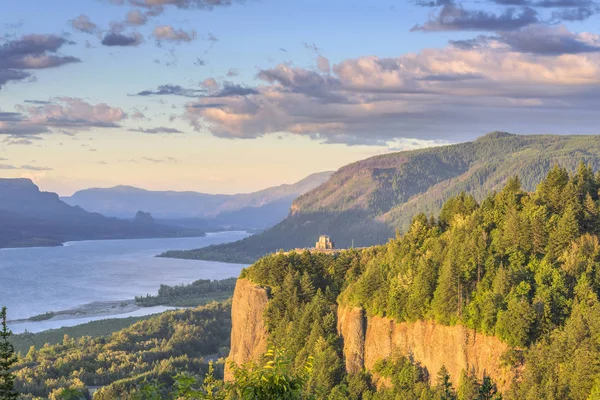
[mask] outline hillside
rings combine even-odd
[[[0,179],[0,247],[44,246],[53,245],[59,245],[63,242],[73,240],[136,238],[191,236],[202,236],[203,232],[196,229],[189,229],[167,226],[144,220],[125,221],[114,218],[108,218],[100,214],[88,212],[79,207],[73,207],[61,201],[56,193],[43,192],[29,179]]]
[[[16,387],[24,399],[40,398],[61,399],[89,399],[90,388],[102,387],[93,398],[111,400],[120,398],[129,399],[150,399],[143,395],[123,397],[123,393],[134,392],[146,382],[160,382],[165,385],[173,385],[173,376],[185,370],[201,375],[208,371],[207,359],[216,356],[229,346],[230,318],[231,302],[222,303],[215,303],[191,309],[172,311],[144,318],[128,327],[104,336],[92,337],[88,336],[72,337],[65,335],[59,342],[37,347],[32,345],[15,366]],[[76,390],[77,395],[66,396],[66,389]]]
[[[335,255],[311,252],[269,255],[242,272],[235,291],[232,312],[232,339],[229,360],[241,365],[249,361],[261,362],[264,351],[272,346],[289,350],[292,365],[299,371],[309,359],[312,366],[303,394],[322,399],[335,392],[341,398],[386,399],[497,399],[500,391],[503,399],[566,399],[581,400],[597,398],[600,389],[599,344],[600,298],[600,174],[582,164],[572,176],[564,169],[554,166],[534,193],[524,191],[518,178],[511,178],[502,189],[479,202],[464,193],[445,202],[437,220],[419,213],[405,234],[383,245],[361,250],[348,250]]]
[[[342,167],[326,183],[294,200],[289,216],[279,224],[264,232],[237,242],[185,252],[173,252],[165,255],[185,258],[248,262],[254,261],[261,256],[277,250],[312,246],[320,234],[329,234],[340,248],[350,247],[353,240],[356,247],[385,243],[397,230],[405,231],[413,215],[418,213],[437,214],[445,200],[464,191],[481,200],[490,192],[501,188],[510,176],[519,175],[525,191],[532,191],[553,165],[558,163],[573,172],[581,159],[596,169],[600,168],[600,136],[515,135],[501,132],[492,132],[474,141],[454,145],[388,154],[371,158]]]
[[[598,338],[600,315],[600,175],[582,163],[573,174],[555,165],[532,193],[524,190],[518,177],[511,177],[501,189],[479,201],[463,193],[444,202],[438,219],[416,214],[407,232],[383,245],[331,254],[306,251],[267,255],[242,272],[236,284],[232,303],[164,313],[104,338],[66,338],[60,343],[29,351],[16,366],[17,383],[21,392],[42,395],[65,386],[86,393],[90,386],[109,385],[100,390],[99,399],[128,398],[192,398],[231,398],[348,399],[473,400],[595,399],[600,391],[600,346]],[[217,364],[217,379],[200,358],[231,345],[225,371]],[[272,395],[281,382],[293,382],[294,392],[285,396]],[[163,294],[188,288],[164,288]],[[254,397],[257,390],[267,394]]]
[[[247,218],[257,218],[252,215],[254,210],[258,210],[259,215],[270,212],[276,214],[274,223],[281,221],[287,214],[289,207],[294,199],[318,186],[327,180],[333,172],[323,172],[311,175],[293,184],[285,184],[251,193],[230,195],[200,193],[196,192],[151,191],[128,186],[119,186],[111,188],[95,188],[79,191],[69,197],[62,198],[66,203],[109,216],[124,218],[130,218],[139,210],[150,212],[156,219],[170,219],[197,218],[206,219],[205,224],[230,224],[232,212],[237,212],[237,223],[243,222]],[[281,206],[282,201],[285,206]]]

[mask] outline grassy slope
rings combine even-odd
[[[558,163],[572,171],[580,160],[590,163],[596,171],[600,168],[600,136],[521,136],[495,132],[468,143],[377,156],[342,167],[326,183],[297,199],[293,204],[290,215],[278,225],[262,233],[236,242],[184,252],[168,252],[163,256],[249,263],[263,255],[276,250],[312,246],[320,234],[329,234],[339,247],[349,247],[354,239],[355,246],[366,246],[385,242],[397,229],[405,230],[414,214],[421,211],[436,214],[445,200],[463,191],[469,192],[479,199],[502,186],[509,176],[519,175],[526,190],[533,190],[552,165]]]

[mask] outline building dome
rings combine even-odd
[[[335,247],[334,243],[329,236],[325,235],[321,235],[315,245],[315,249],[320,250],[333,250]]]

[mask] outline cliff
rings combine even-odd
[[[263,315],[267,305],[268,301],[267,291],[263,288],[246,279],[238,279],[234,293],[232,307],[232,318],[231,347],[229,355],[226,362],[225,371],[225,380],[232,380],[231,368],[229,366],[230,362],[241,365],[249,361],[259,359],[263,353],[267,351],[267,332]]]
[[[448,369],[454,386],[458,387],[460,377],[462,370],[474,371],[477,377],[481,378],[484,372],[494,380],[501,391],[508,390],[512,381],[515,371],[502,366],[501,357],[510,347],[494,336],[488,336],[462,326],[446,326],[430,321],[422,321],[411,323],[398,323],[387,318],[366,316],[364,309],[339,305],[338,310],[338,332],[344,341],[344,353],[347,371],[351,373],[359,372],[364,368],[371,371],[378,360],[387,358],[395,354],[412,354],[413,358],[427,369],[433,380],[443,364]],[[263,315],[268,303],[267,290],[246,279],[238,279],[233,298],[232,317],[231,349],[227,361],[225,371],[225,380],[232,380],[230,365],[231,360],[238,365],[254,360],[258,360],[267,348],[268,336]]]
[[[387,358],[396,353],[407,355],[412,354],[413,358],[427,369],[433,381],[443,364],[449,372],[453,385],[457,388],[462,370],[474,370],[477,377],[481,378],[484,372],[494,380],[501,391],[508,390],[515,372],[502,366],[501,357],[510,347],[495,337],[485,335],[461,326],[444,326],[431,321],[422,321],[411,323],[397,323],[387,318],[377,317],[367,317],[362,309],[343,306],[338,306],[338,331],[344,340],[344,351],[347,372],[357,372],[365,368],[370,371],[378,360]]]

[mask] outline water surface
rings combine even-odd
[[[110,240],[70,242],[61,247],[0,249],[0,305],[7,305],[10,320],[22,319],[52,311],[64,310],[95,302],[127,300],[148,293],[155,294],[161,284],[173,285],[191,282],[198,279],[221,279],[237,276],[245,265],[203,261],[156,258],[157,254],[170,250],[192,249],[241,239],[249,235],[245,232],[209,233],[206,237],[190,238]],[[85,318],[70,320],[27,323],[27,327],[12,326],[13,331],[18,332],[27,329],[33,332],[46,329],[72,325],[102,318]],[[155,307],[118,316],[140,315],[161,311],[165,308]]]

